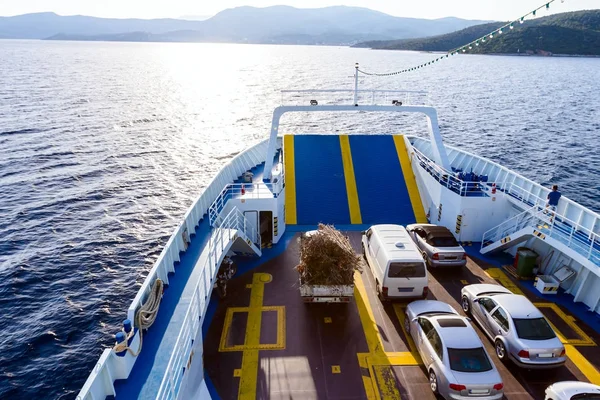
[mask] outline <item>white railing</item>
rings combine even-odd
[[[536,205],[523,212],[487,231],[483,234],[481,248],[482,249],[524,228],[529,227],[536,229],[545,235],[554,239],[576,252],[594,264],[600,267],[600,250],[596,247],[600,245],[600,235],[599,235],[580,225],[557,212],[551,210],[543,205]]]
[[[443,186],[460,195],[461,196],[470,196],[488,192],[487,181],[472,180],[461,179],[456,172],[449,171],[443,168],[431,160],[420,151],[413,147],[414,155],[416,160],[419,165]]]
[[[196,227],[200,220],[208,211],[210,206],[226,185],[234,181],[245,172],[264,162],[264,158],[268,144],[268,140],[264,140],[239,154],[227,163],[212,180],[188,210],[185,215],[183,220],[177,227],[160,254],[128,309],[128,318],[133,321],[138,308],[147,298],[156,279],[161,279],[166,283],[170,282],[167,275],[171,272],[175,272],[174,263],[180,260],[180,253],[186,250],[191,240],[191,235],[195,233]],[[105,351],[86,381],[77,397],[77,400],[90,400],[94,398],[103,398],[114,393],[114,380],[128,378],[124,376],[115,377],[113,371],[117,369],[113,364],[115,357],[109,357],[111,349]]]
[[[214,226],[215,222],[229,200],[234,199],[254,199],[277,198],[283,189],[283,181],[265,183],[261,182],[253,183],[235,183],[226,185],[211,205],[209,209],[209,218],[211,226]]]
[[[539,207],[535,206],[505,221],[493,228],[487,231],[483,234],[481,247],[482,249],[508,236],[513,233],[526,227],[535,225],[536,220],[539,220],[538,212],[541,211]]]
[[[489,192],[492,183],[496,183],[497,190],[507,191],[513,196],[517,195],[527,208],[535,204],[544,204],[550,189],[520,175],[492,161],[459,149],[455,147],[445,145],[452,167],[466,171],[473,171],[480,175],[488,176],[487,185],[483,185],[483,189]],[[600,235],[600,215],[562,195],[558,207],[558,212],[584,229],[596,235]],[[429,161],[433,152],[431,141],[420,137],[409,136],[409,139],[415,149],[424,154]]]
[[[260,236],[256,230],[246,219],[240,210],[234,207],[221,222],[219,227],[213,229],[207,245],[208,251],[204,260],[199,261],[204,263],[195,286],[195,290],[187,310],[178,336],[166,369],[156,399],[177,399],[183,376],[182,372],[190,358],[192,347],[192,341],[197,335],[201,328],[219,267],[232,242],[239,238],[245,241],[251,240],[260,250]],[[200,371],[197,376],[203,376]]]
[[[317,101],[318,105],[341,105],[354,104],[354,95],[357,94],[357,100],[359,105],[420,105],[429,104],[429,95],[427,91],[393,90],[361,89],[356,91],[348,89],[310,89],[306,90],[281,90],[281,105],[310,105],[312,100]]]

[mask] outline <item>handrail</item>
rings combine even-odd
[[[281,90],[281,105],[291,104],[292,100],[304,102],[309,104],[309,100],[316,100],[321,104],[356,104],[355,101],[360,96],[360,104],[365,105],[392,104],[389,100],[393,95],[394,105],[407,105],[414,104],[421,105],[429,103],[429,92],[416,90],[392,90],[370,89],[301,89],[293,90]],[[346,94],[349,96],[340,98],[340,96],[331,97],[331,100],[322,96],[329,93],[332,94]],[[284,95],[292,95],[287,97],[284,100]],[[307,95],[311,95],[310,99]]]
[[[536,217],[535,212],[540,210],[540,207],[535,206],[520,213],[492,228],[485,232],[482,237],[481,249],[499,240],[514,232],[524,228]]]
[[[238,237],[244,240],[251,240],[260,250],[260,236],[257,231],[247,220],[239,209],[233,208],[220,223],[219,227],[213,228],[207,245],[209,250],[196,284],[194,293],[187,310],[172,353],[170,357],[156,399],[177,399],[183,375],[181,372],[190,356],[192,349],[190,344],[197,334],[200,324],[205,313],[220,264],[224,256],[228,245]]]
[[[272,198],[277,198],[280,194],[283,188],[283,178],[282,178],[276,182],[270,182],[266,183],[262,182],[254,183],[234,183],[226,185],[209,207],[209,219],[212,227],[214,225],[215,221],[230,199],[237,199],[241,198],[245,199]]]
[[[225,186],[247,171],[259,164],[265,162],[264,155],[269,144],[269,140],[264,140],[237,155],[224,166],[211,181],[186,212],[182,222],[178,225],[169,239],[132,302],[128,310],[128,318],[133,321],[137,309],[149,294],[152,285],[157,278],[169,283],[169,273],[175,272],[174,262],[180,260],[180,253],[186,250],[191,240],[191,235],[195,233],[198,222],[208,211],[210,206]],[[127,379],[130,369],[124,369],[118,365],[120,359],[103,355],[83,385],[77,397],[78,400],[88,400],[115,394],[113,383],[115,379]],[[120,370],[117,378],[115,370]]]
[[[532,205],[536,202],[528,202],[527,198],[531,199],[534,197],[540,200],[540,205],[546,202],[545,197],[550,190],[547,188],[493,161],[457,148],[457,147],[446,145],[449,157],[453,156],[452,159],[452,164],[458,167],[477,169],[478,173],[485,173],[492,178],[485,189],[489,192],[491,189],[491,182],[495,181],[498,191],[509,186],[511,192],[521,184],[523,193],[529,193],[522,201],[528,206]],[[571,220],[576,221],[581,226],[597,235],[600,235],[600,214],[591,210],[572,200],[562,195],[558,209],[563,215],[568,215]],[[431,141],[425,138],[410,135],[409,139],[414,149],[420,151],[424,154],[433,152],[433,145]],[[425,155],[428,160],[429,156]]]

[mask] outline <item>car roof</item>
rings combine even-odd
[[[451,348],[467,348],[484,347],[479,337],[466,318],[458,315],[444,314],[446,315],[440,315],[430,316],[429,318],[432,322],[446,347]],[[464,326],[453,326],[443,327],[439,324],[441,320],[443,325],[459,325],[457,324],[448,324],[450,319],[464,322]]]
[[[431,225],[423,225],[416,227],[422,229],[428,236],[432,238],[435,237],[450,237],[454,238],[454,236],[447,228],[443,226]]]
[[[511,294],[498,294],[491,297],[501,306],[514,318],[538,318],[543,317],[543,314],[534,306],[532,302],[523,295]]]

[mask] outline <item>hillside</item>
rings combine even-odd
[[[204,21],[168,19],[151,20],[131,19],[109,19],[81,16],[60,16],[53,13],[30,14],[14,17],[0,17],[0,37],[19,39],[92,40],[163,41],[261,43],[341,44],[352,44],[360,41],[410,38],[448,33],[484,22],[450,18],[433,20],[395,17],[365,8],[339,6],[310,9],[301,9],[288,6],[276,6],[261,8],[244,6],[225,10]]]
[[[491,53],[499,54],[528,53],[583,55],[600,55],[600,10],[591,10],[557,14],[550,16],[527,21],[523,24],[517,24],[514,30],[507,30],[501,35],[496,35],[494,39],[488,41],[483,45],[474,48],[468,52],[484,54]],[[475,40],[505,24],[503,23],[490,23],[470,27],[453,33],[417,39],[411,39],[387,41],[375,41],[360,43],[354,47],[367,47],[377,49],[410,50],[423,51],[449,51]]]

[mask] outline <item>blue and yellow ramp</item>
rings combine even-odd
[[[284,158],[286,178],[286,224],[313,225],[320,222],[335,224],[368,224],[387,223],[408,224],[416,222],[426,222],[425,216],[405,145],[403,136],[381,135],[299,135],[295,136],[287,135],[284,139]]]

